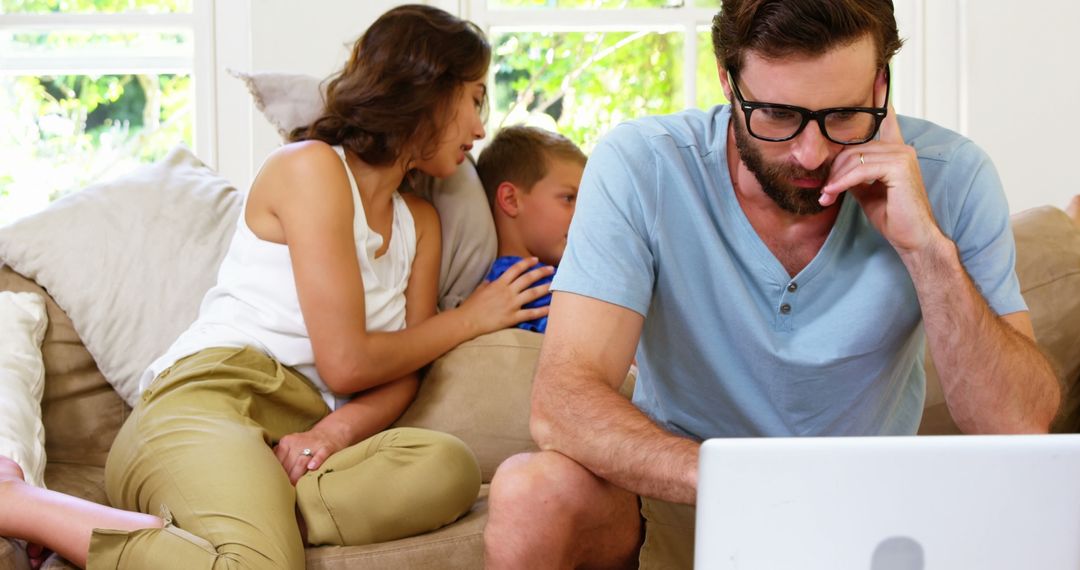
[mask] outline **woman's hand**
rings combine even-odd
[[[550,276],[554,273],[554,267],[548,266],[529,270],[539,262],[536,257],[524,259],[514,264],[494,281],[482,283],[462,304],[458,309],[467,312],[468,321],[478,335],[496,331],[513,326],[519,323],[540,318],[548,314],[548,306],[525,310],[523,306],[549,293],[550,284],[532,287],[535,282]]]
[[[290,434],[283,437],[274,448],[275,455],[285,470],[291,483],[295,485],[299,478],[311,470],[318,469],[328,457],[346,447],[347,443],[342,442],[325,430],[321,430],[316,427],[309,431]]]

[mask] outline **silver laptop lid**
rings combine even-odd
[[[712,439],[701,447],[695,542],[696,569],[837,570],[1080,569],[1080,435],[1000,436]]]

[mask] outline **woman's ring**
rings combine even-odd
[[[313,456],[313,451],[309,448],[305,448],[301,453],[302,456],[306,456],[310,457]]]
[[[864,155],[865,154],[861,153],[859,155],[859,160],[861,165],[865,165]]]

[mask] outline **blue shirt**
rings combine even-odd
[[[507,269],[524,258],[517,256],[501,256],[495,260],[485,280],[489,282],[499,278]],[[517,328],[540,333],[545,333],[548,320],[547,315],[536,319],[516,324]],[[549,293],[523,306],[523,308],[538,308],[550,305],[551,294]],[[533,283],[529,288],[551,283],[553,279],[554,274],[547,276]],[[529,269],[531,270],[546,267],[546,264],[538,263]]]
[[[586,166],[567,247],[553,288],[624,306],[646,317],[637,352],[639,371],[633,402],[668,431],[692,437],[913,434],[919,425],[925,394],[922,317],[913,283],[897,253],[869,222],[854,198],[844,198],[833,229],[816,257],[792,279],[753,229],[737,201],[730,179],[726,150],[730,107],[720,106],[706,112],[696,110],[632,121],[616,127],[599,143]],[[905,141],[916,149],[923,178],[939,226],[957,243],[962,263],[997,315],[1026,310],[1014,269],[1015,249],[1002,183],[988,157],[969,139],[922,120],[899,118]]]

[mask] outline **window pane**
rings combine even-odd
[[[91,32],[87,31],[66,31],[60,32],[36,31],[0,32],[0,53],[6,58],[35,57],[58,53],[81,57],[101,56],[124,57],[175,57],[192,58],[194,53],[192,31]]]
[[[130,13],[134,12],[151,13],[191,13],[193,0],[0,0],[0,13],[51,13],[55,12],[72,13]]]
[[[696,76],[696,107],[706,109],[719,104],[724,104],[728,102],[724,94],[718,76],[715,56],[713,52],[710,28],[704,27],[698,30],[698,64]]]
[[[562,132],[589,152],[601,135],[620,122],[636,117],[675,112],[683,107],[682,62],[683,34],[675,32],[644,32],[517,32],[493,34],[495,80],[491,128],[526,123]]]
[[[487,0],[488,9],[511,8],[576,8],[599,9],[644,8],[654,8],[677,7],[684,5],[685,0]]]
[[[181,142],[191,146],[193,139],[193,85],[190,74],[90,75],[30,76],[0,75],[0,123],[6,127],[0,130],[0,225],[42,208],[54,199],[96,181],[113,178],[142,163],[160,159],[173,146]]]

